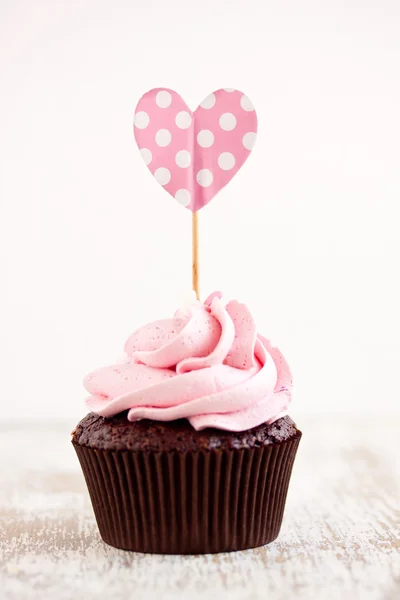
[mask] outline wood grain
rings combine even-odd
[[[200,278],[199,273],[199,221],[198,212],[193,212],[192,215],[192,288],[195,292],[197,301],[200,299],[200,286],[199,282]]]
[[[298,419],[304,434],[294,469],[282,531],[276,542],[260,549],[229,554],[181,557],[132,554],[107,547],[99,537],[83,479],[69,439],[71,424],[19,425],[0,425],[0,599],[5,600],[69,600],[73,598],[127,600],[218,598],[236,600],[292,599],[393,600],[400,597],[400,552],[399,417],[386,418],[384,425],[377,419],[351,419],[347,417]]]

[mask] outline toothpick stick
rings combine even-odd
[[[200,298],[199,283],[199,248],[198,239],[199,235],[198,230],[198,212],[192,212],[192,285],[194,292],[195,290],[197,300],[201,299]]]

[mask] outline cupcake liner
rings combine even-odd
[[[101,536],[106,543],[117,548],[147,553],[184,554],[212,553],[246,549],[266,544],[274,540],[279,534],[293,464],[301,436],[300,430],[295,437],[283,442],[254,448],[182,452],[145,452],[100,450],[73,443],[85,477]]]

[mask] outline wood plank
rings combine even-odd
[[[107,547],[100,539],[79,465],[69,441],[70,424],[16,425],[0,424],[0,584],[2,600],[69,600],[73,598],[104,599],[105,595],[114,599],[196,599],[205,597],[235,600],[288,599],[292,598],[358,600],[370,599],[393,600],[400,597],[400,483],[399,444],[400,416],[385,417],[383,425],[378,418],[337,417],[298,419],[304,434],[294,469],[281,535],[274,544],[255,550],[228,554],[201,556],[155,556],[130,553]]]

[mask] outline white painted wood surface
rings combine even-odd
[[[341,417],[298,420],[304,434],[295,465],[281,534],[276,542],[260,549],[229,554],[179,557],[132,554],[108,547],[100,539],[79,465],[69,439],[72,424],[0,425],[0,600],[70,600],[74,599],[157,600],[212,598],[236,600],[296,599],[393,600],[400,597],[400,481],[400,418],[385,416],[384,420]]]

